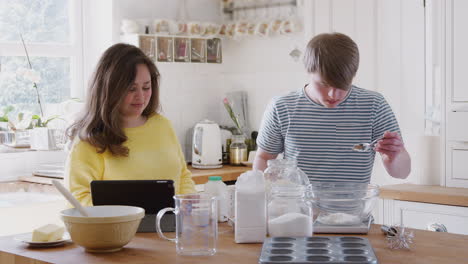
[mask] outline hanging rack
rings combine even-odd
[[[223,8],[223,12],[228,15],[232,20],[233,18],[234,12],[254,9],[258,9],[274,7],[290,6],[297,7],[297,0],[289,0],[291,1],[280,2],[270,3],[260,4],[256,4],[245,6],[240,6],[234,7],[232,6]]]

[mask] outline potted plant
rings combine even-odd
[[[8,115],[8,114],[14,110],[13,106],[8,106],[4,108],[1,116],[0,117],[0,131],[7,131],[9,130],[8,125],[8,120],[9,122]]]
[[[56,140],[57,136],[57,133],[61,133],[63,131],[56,129],[49,129],[47,126],[49,122],[60,117],[56,115],[45,119],[39,91],[37,84],[40,82],[40,75],[33,69],[28,53],[23,37],[20,35],[25,52],[28,63],[29,69],[21,69],[17,72],[25,78],[31,81],[37,97],[37,102],[39,106],[40,114],[32,115],[28,128],[30,128],[29,134],[30,148],[37,150],[49,150],[58,149],[58,145]]]
[[[29,139],[29,133],[31,125],[32,114],[27,112],[25,113],[19,113],[15,115],[11,113],[4,118],[8,120],[7,131],[3,132],[2,133],[4,137],[2,143],[8,146],[18,148],[26,148],[30,146]]]
[[[53,116],[43,121],[39,115],[33,115],[32,120],[32,124],[33,128],[30,132],[30,148],[37,150],[52,150],[59,149],[59,142],[56,141],[62,132],[63,134],[63,130],[59,129],[52,129],[47,127],[48,123],[53,120],[59,118],[59,116]]]

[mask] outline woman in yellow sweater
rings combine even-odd
[[[73,143],[67,160],[66,171],[66,177],[70,191],[83,205],[91,206],[90,182],[94,180],[126,180],[169,179],[174,181],[176,194],[195,193],[194,183],[185,162],[180,145],[170,122],[157,112],[160,108],[159,99],[159,79],[160,75],[155,65],[141,50],[134,46],[125,44],[116,44],[105,51],[98,64],[91,83],[84,111],[82,115],[68,130]]]

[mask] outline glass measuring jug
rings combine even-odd
[[[174,195],[175,204],[175,208],[165,208],[159,211],[156,218],[156,227],[159,237],[172,241],[176,243],[176,253],[182,255],[213,255],[216,253],[217,233],[217,208],[216,197],[206,194],[187,194],[183,195]],[[168,238],[162,233],[160,224],[162,216],[169,211],[173,211],[176,218],[176,238]]]

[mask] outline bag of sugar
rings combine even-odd
[[[239,176],[235,185],[235,243],[263,243],[266,236],[266,205],[265,182],[263,173],[260,171],[247,171]]]

